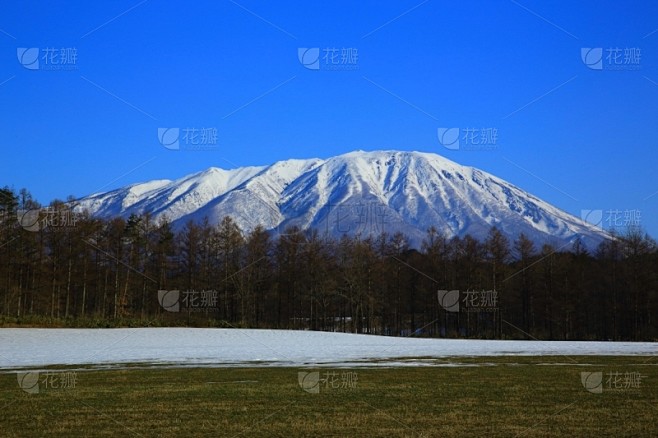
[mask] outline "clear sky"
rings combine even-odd
[[[46,2],[6,0],[0,10],[0,184],[29,189],[41,203],[71,195],[77,197],[151,179],[172,179],[210,167],[261,165],[289,158],[329,157],[353,150],[397,149],[436,152],[461,164],[475,166],[501,177],[579,217],[582,209],[604,212],[603,226],[621,225],[626,214],[658,237],[658,3],[654,1],[446,1],[434,0],[301,2],[240,0],[190,1],[186,2],[143,0]],[[157,128],[179,128],[179,150],[169,150],[160,143]],[[447,148],[438,141],[438,128],[457,128],[461,148]],[[203,129],[217,137],[194,136]],[[583,63],[582,48],[593,49]],[[299,62],[299,47],[308,50]]]

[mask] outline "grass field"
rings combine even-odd
[[[399,437],[416,436],[497,436],[503,437],[594,436],[658,436],[658,382],[655,358],[643,357],[503,357],[450,359],[465,366],[374,368],[202,368],[95,370],[52,369],[38,374],[23,375],[20,385],[15,373],[0,374],[0,435],[8,436],[337,436]],[[582,383],[581,372],[589,373],[586,387]]]

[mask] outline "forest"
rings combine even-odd
[[[0,322],[4,325],[67,326],[160,326],[175,325],[340,331],[395,336],[452,337],[499,339],[653,341],[658,340],[658,249],[655,240],[638,228],[630,228],[588,251],[578,239],[570,247],[557,247],[549,242],[539,246],[522,234],[512,242],[494,226],[483,241],[468,236],[449,238],[430,226],[420,248],[411,248],[402,233],[331,238],[318,232],[289,228],[276,236],[259,227],[245,234],[230,217],[223,217],[217,225],[189,222],[176,230],[168,220],[154,220],[149,214],[101,219],[70,209],[70,202],[54,201],[42,208],[24,188],[18,192],[6,187],[0,190]]]

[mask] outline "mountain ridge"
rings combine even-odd
[[[200,221],[207,217],[211,224],[217,224],[225,216],[231,216],[243,231],[249,232],[259,225],[275,233],[282,233],[288,226],[296,226],[304,230],[312,228],[336,237],[346,233],[366,235],[401,232],[408,236],[410,245],[418,248],[430,225],[449,237],[470,235],[483,240],[493,225],[513,241],[522,232],[537,244],[548,243],[562,247],[580,239],[586,247],[593,248],[608,237],[605,232],[498,177],[480,169],[461,165],[437,154],[422,152],[382,150],[369,152],[355,151],[329,158],[294,159],[279,161],[271,165],[242,167],[229,170],[214,167],[173,180],[164,179],[132,184],[109,192],[97,193],[81,199],[77,208],[87,210],[93,215],[103,217],[150,213],[156,220],[166,216],[176,228],[190,220]]]

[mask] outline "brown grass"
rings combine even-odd
[[[435,436],[549,437],[556,436],[658,436],[658,381],[654,359],[643,357],[567,358],[559,357],[504,357],[500,358],[463,358],[454,361],[473,364],[494,362],[496,366],[323,369],[273,368],[216,368],[134,369],[103,371],[78,371],[75,389],[39,388],[38,394],[28,394],[19,387],[15,374],[0,374],[0,434],[4,436],[275,436],[357,436],[380,437]],[[589,393],[581,384],[580,371],[641,372],[640,388],[613,390],[604,385],[602,394]],[[323,377],[327,371],[335,371],[340,380],[341,372],[354,372],[359,377],[355,387],[333,388],[320,384],[318,395],[306,392],[298,385],[298,371],[316,371]],[[569,363],[565,365],[541,365],[537,363]]]

